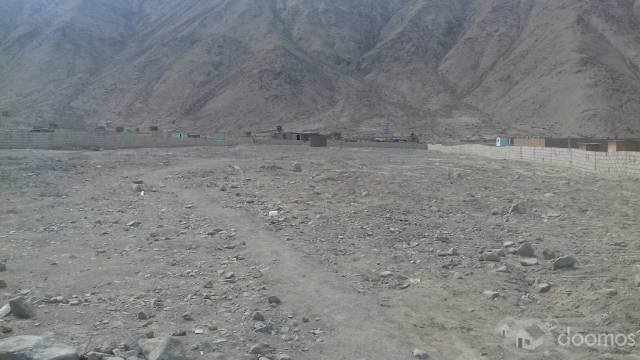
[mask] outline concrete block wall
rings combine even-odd
[[[625,177],[640,178],[640,152],[618,152],[612,153],[592,152],[574,149],[527,147],[514,146],[501,148],[474,144],[453,146],[431,145],[430,149],[447,153],[473,154],[496,159],[516,160],[543,163],[575,169],[598,174],[605,176],[625,178]]]

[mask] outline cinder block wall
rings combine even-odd
[[[640,178],[640,152],[617,152],[613,153],[591,152],[576,149],[556,148],[523,147],[517,146],[501,148],[475,144],[473,145],[445,146],[441,145],[430,145],[430,149],[447,153],[473,154],[496,159],[515,160],[543,163],[575,169],[612,177],[627,177]]]

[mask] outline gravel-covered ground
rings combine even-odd
[[[640,307],[638,281],[640,277],[640,187],[637,181],[614,181],[564,169],[415,150],[313,148],[285,146],[170,149],[92,152],[0,151],[0,256],[8,268],[0,276],[8,285],[0,291],[0,306],[19,294],[36,302],[36,317],[24,320],[8,315],[1,324],[3,337],[22,334],[48,334],[81,350],[109,350],[132,345],[136,336],[179,335],[193,359],[287,359],[324,359],[414,359],[414,349],[422,349],[433,359],[638,359],[639,346],[586,346],[554,344],[569,327],[572,334],[624,334],[627,340],[640,334]],[[506,322],[511,330],[536,324],[544,330],[543,344],[531,350],[517,349],[512,337],[497,334]],[[575,267],[553,270],[553,263],[561,256],[574,256]],[[251,346],[263,342],[271,347],[261,355],[250,354]]]

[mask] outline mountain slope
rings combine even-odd
[[[0,110],[0,127],[26,127],[54,122],[66,127],[91,128],[106,121],[131,126],[180,127],[195,131],[231,131],[267,129],[279,125],[297,129],[318,129],[354,132],[381,132],[388,122],[396,133],[414,131],[433,137],[453,137],[495,134],[499,129],[531,135],[631,136],[640,133],[640,37],[640,1],[624,0],[609,3],[593,0],[355,0],[216,0],[204,2],[195,0],[6,0],[0,4],[0,13],[9,15],[0,19]]]

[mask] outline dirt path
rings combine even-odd
[[[244,209],[224,208],[219,205],[226,201],[220,193],[210,192],[204,196],[200,191],[191,189],[172,188],[166,189],[178,193],[181,200],[193,204],[200,215],[207,216],[236,230],[239,239],[247,243],[246,258],[261,259],[269,269],[265,274],[271,291],[284,301],[283,307],[316,315],[330,326],[330,336],[326,337],[321,352],[310,355],[308,359],[366,359],[370,360],[413,359],[412,352],[414,348],[429,349],[430,354],[440,359],[451,359],[466,360],[477,359],[478,352],[470,348],[452,332],[418,327],[428,321],[445,324],[450,322],[450,317],[443,313],[429,311],[435,308],[442,308],[442,299],[450,296],[436,286],[427,291],[425,287],[415,288],[399,297],[389,291],[362,293],[348,284],[340,274],[333,273],[318,265],[316,260],[291,248],[289,243],[264,227],[265,220]],[[161,178],[176,172],[201,169],[211,165],[210,160],[175,169],[165,170],[152,174],[151,178]],[[443,357],[438,352],[451,354],[453,349],[459,354],[455,357]]]

